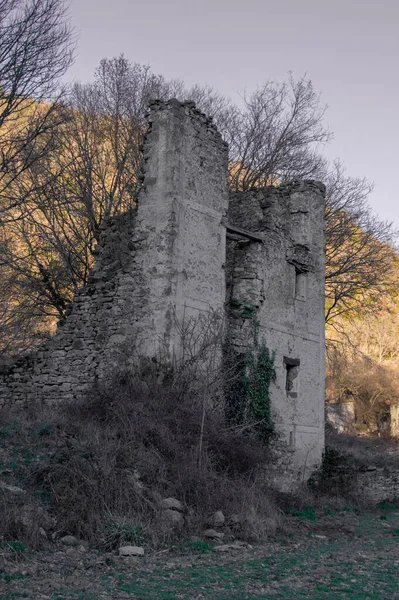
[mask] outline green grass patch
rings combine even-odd
[[[291,507],[285,507],[284,510],[285,514],[286,514],[300,518],[306,519],[313,522],[316,521],[316,513],[314,508],[312,507],[304,507],[300,509],[296,509]]]
[[[184,549],[198,554],[204,554],[212,551],[213,547],[209,542],[198,539],[199,540],[191,540],[184,543],[183,546]]]

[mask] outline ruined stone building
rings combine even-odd
[[[144,183],[136,211],[116,218],[105,226],[97,250],[97,260],[88,282],[76,295],[67,319],[49,343],[34,356],[17,362],[0,380],[0,403],[31,401],[55,402],[77,398],[98,378],[105,377],[110,366],[134,349],[143,356],[156,356],[160,346],[169,354],[180,355],[177,320],[214,311],[227,316],[229,337],[236,351],[244,352],[252,339],[251,328],[256,317],[259,337],[275,355],[276,381],[271,388],[273,420],[299,477],[305,476],[320,462],[324,441],[324,186],[312,180],[229,195],[227,177],[228,149],[212,122],[191,104],[172,101],[152,103],[148,120],[149,126],[144,145]]]

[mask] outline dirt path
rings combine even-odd
[[[337,599],[365,600],[399,599],[399,510],[388,508],[377,513],[357,514],[351,510],[333,514],[317,515],[313,521],[297,515],[289,517],[286,534],[267,544],[222,552],[215,550],[201,554],[182,548],[140,558],[120,558],[114,554],[104,554],[53,545],[52,549],[16,560],[3,556],[3,562],[0,566],[0,600],[24,598],[35,600],[86,600],[109,599],[172,600],[178,599],[247,600],[258,598],[295,599],[309,598],[333,600]]]

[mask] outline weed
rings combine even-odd
[[[0,580],[6,582],[12,581],[11,580],[13,576],[7,572],[2,569],[0,569]]]
[[[114,517],[104,522],[104,533],[99,545],[103,550],[110,551],[115,549],[124,544],[142,545],[144,540],[144,527],[136,522],[124,517]]]
[[[1,428],[0,429],[0,440],[3,439],[9,438],[15,435],[18,431],[18,425],[17,421],[13,421],[11,422],[6,424]]]
[[[211,552],[213,548],[211,544],[208,542],[199,539],[195,539],[184,543],[183,547],[188,550],[195,553],[202,554],[206,553]]]
[[[390,501],[385,500],[378,503],[377,506],[379,509],[387,512],[396,511],[398,510],[398,504],[391,501]]]
[[[4,543],[4,547],[8,550],[12,552],[16,555],[21,555],[26,551],[26,547],[22,542],[18,541],[7,541],[7,539]]]
[[[49,436],[52,432],[52,426],[50,423],[46,422],[41,422],[37,428],[36,433],[37,436],[41,437],[45,437]]]
[[[313,522],[316,521],[316,516],[315,509],[312,507],[308,507],[304,507],[300,509],[296,509],[291,507],[286,507],[284,508],[284,512],[289,515],[301,518],[306,519]]]
[[[18,508],[10,501],[6,506],[5,518],[0,523],[0,534],[6,539],[18,540],[32,548],[40,547],[41,539],[39,529],[51,530],[51,518],[43,526],[40,520],[43,513],[57,515],[57,530],[86,540],[104,550],[112,550],[123,544],[161,547],[199,533],[206,515],[218,510],[240,516],[236,533],[245,539],[259,539],[275,531],[278,516],[265,483],[259,483],[269,458],[263,444],[242,432],[227,429],[222,411],[210,408],[203,414],[201,404],[201,381],[194,377],[191,369],[171,370],[154,363],[146,366],[145,371],[118,370],[105,382],[73,404],[61,406],[49,413],[47,407],[8,412],[7,419],[18,424],[11,445],[7,439],[4,467],[14,484],[23,483],[23,488],[32,500],[32,526],[28,531],[21,521]],[[172,495],[191,508],[191,516],[186,517],[184,527],[174,529],[162,516],[159,499]],[[2,426],[8,424],[2,413]]]

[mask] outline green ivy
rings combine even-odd
[[[250,305],[246,305],[241,301],[238,299],[233,299],[230,301],[230,305],[233,310],[239,311],[244,318],[253,318],[256,313],[256,309],[255,307]]]
[[[226,411],[229,422],[235,425],[250,425],[249,429],[255,432],[262,441],[268,442],[274,431],[274,426],[271,415],[271,402],[269,390],[271,383],[275,381],[276,375],[274,363],[275,353],[270,351],[264,342],[259,343],[259,322],[256,318],[256,307],[244,305],[240,300],[235,299],[230,302],[232,309],[239,311],[244,318],[251,318],[253,326],[253,346],[244,353],[240,354],[229,348],[225,351],[228,380],[226,392],[227,409]]]
[[[274,364],[275,354],[270,352],[269,348],[264,343],[256,347],[253,352],[248,352],[246,359],[246,369],[244,375],[244,385],[246,393],[246,398],[248,406],[247,413],[247,421],[256,423],[255,430],[262,441],[268,441],[274,430],[274,427],[271,416],[271,403],[269,389],[271,383],[275,381],[276,375]]]

